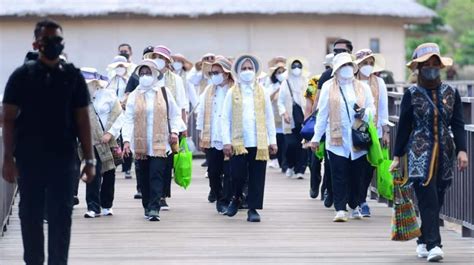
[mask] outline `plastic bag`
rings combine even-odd
[[[325,143],[326,142],[322,141],[320,143],[319,149],[315,152],[315,156],[320,160],[323,160],[325,151]]]
[[[176,184],[186,189],[188,188],[191,182],[192,176],[192,152],[189,150],[186,138],[182,138],[180,141],[179,149],[178,153],[174,155],[173,163],[174,167],[174,179]]]
[[[394,188],[393,181],[393,176],[389,169],[392,162],[392,160],[389,160],[389,152],[388,148],[384,148],[382,151],[383,157],[384,158],[382,163],[380,163],[377,167],[377,188],[379,196],[383,197],[389,200],[393,200],[393,192]]]
[[[368,149],[367,158],[369,162],[372,166],[376,167],[381,163],[384,161],[384,156],[383,158],[382,150],[378,135],[377,128],[374,123],[373,120],[372,116],[369,117],[369,123],[368,121],[369,126],[368,131],[372,141],[372,143]]]

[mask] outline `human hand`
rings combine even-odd
[[[95,166],[90,164],[86,164],[82,171],[81,176],[81,180],[82,180],[86,183],[91,183],[94,179],[96,175],[96,170]]]
[[[400,161],[399,157],[394,156],[393,160],[389,168],[389,169],[390,172],[394,172],[398,170],[399,168]]]
[[[18,176],[18,171],[16,165],[16,164],[13,158],[9,158],[11,159],[4,159],[3,172],[3,177],[6,182],[11,183],[15,183]]]
[[[102,136],[101,141],[104,145],[105,144],[109,143],[113,136],[113,135],[107,132],[108,133],[106,133]]]
[[[468,160],[467,153],[464,151],[460,151],[458,154],[457,158],[457,162],[458,170],[462,171],[466,169],[468,166]]]
[[[227,144],[225,145],[224,146],[223,151],[225,156],[230,158],[232,156],[233,150],[232,146],[231,144]]]
[[[124,146],[123,151],[124,157],[129,157],[131,153],[130,144],[130,142],[124,142]]]
[[[289,113],[284,113],[283,115],[283,119],[285,123],[290,124],[291,122],[290,118],[288,114]]]
[[[276,144],[271,144],[269,147],[270,154],[272,155],[276,155],[278,151],[278,148]]]
[[[311,142],[311,149],[313,152],[317,152],[319,150],[320,144],[319,142]]]
[[[170,143],[171,145],[176,144],[178,143],[179,139],[178,135],[175,133],[171,133],[170,138]]]
[[[388,146],[390,145],[390,134],[388,132],[384,132],[382,138],[382,142],[383,146],[387,147]]]

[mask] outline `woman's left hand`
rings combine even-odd
[[[178,143],[178,135],[176,133],[172,133],[170,137],[170,142],[171,144],[175,144]]]
[[[457,158],[458,170],[463,171],[461,170],[465,170],[468,166],[468,160],[467,153],[464,151],[460,151],[458,154]]]
[[[388,132],[384,132],[383,135],[382,139],[382,143],[384,147],[388,147],[390,144],[390,134]]]

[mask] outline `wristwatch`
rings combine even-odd
[[[89,166],[93,166],[95,167],[97,163],[97,160],[95,159],[87,159],[83,161],[85,162],[85,164]]]

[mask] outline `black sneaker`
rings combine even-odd
[[[73,205],[78,205],[79,204],[79,200],[77,196],[74,196],[73,199]]]
[[[250,222],[260,222],[261,218],[260,220],[260,215],[258,213],[255,209],[251,209],[249,210],[248,211],[248,216],[247,221]]]
[[[160,219],[159,212],[156,210],[150,210],[148,213],[148,220],[151,221],[160,221]]]
[[[212,190],[211,190],[208,195],[208,200],[211,204],[212,203],[216,202],[217,199],[216,196]]]
[[[167,203],[165,198],[161,198],[159,203],[160,207],[161,210],[168,211],[170,208],[168,204]]]
[[[134,199],[142,199],[142,193],[140,191],[136,191],[138,192],[134,195]]]
[[[201,165],[201,167],[208,167],[208,164],[206,159]]]
[[[239,199],[235,198],[234,197],[227,208],[226,212],[223,214],[226,215],[232,217],[236,215],[239,209],[240,201]]]
[[[313,190],[314,189],[310,189],[310,197],[313,199],[317,198],[319,194],[319,189]]]
[[[216,209],[219,214],[224,214],[226,213],[228,204],[225,203],[227,202],[221,201],[217,201],[216,204]]]
[[[129,170],[130,171],[126,171],[125,174],[125,179],[132,179],[131,171]]]
[[[324,201],[324,205],[327,209],[328,208],[332,207],[333,203],[333,198],[332,194],[328,194],[325,198]]]

